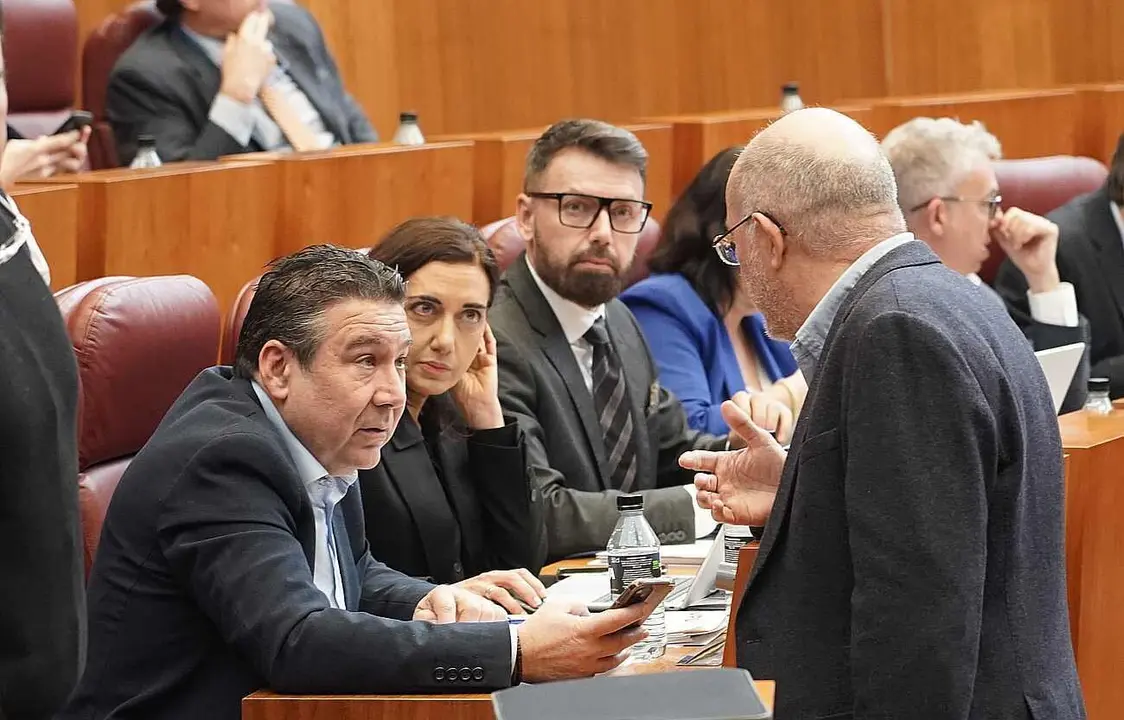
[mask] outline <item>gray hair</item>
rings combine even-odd
[[[731,175],[730,186],[743,214],[763,211],[779,222],[790,237],[798,237],[811,249],[831,255],[855,242],[870,241],[874,222],[884,226],[887,221],[905,228],[897,205],[897,191],[893,173],[872,135],[855,122],[852,127],[840,126],[838,132],[817,142],[796,142],[782,133],[770,134],[767,128],[747,146]],[[808,113],[824,112],[819,109],[797,111]]]
[[[899,186],[899,198],[902,209],[908,211],[936,197],[949,196],[955,193],[956,188],[976,166],[1001,158],[1001,144],[978,120],[966,125],[951,117],[934,118],[919,117],[899,126],[886,135],[882,143],[883,150],[889,159]]]
[[[598,120],[586,119],[571,119],[558,122],[548,128],[534,143],[527,156],[524,177],[524,192],[538,189],[538,181],[556,155],[566,149],[578,148],[610,163],[634,168],[639,174],[642,181],[646,180],[648,153],[635,135],[627,130]]]
[[[277,340],[293,351],[301,367],[308,368],[324,338],[323,316],[332,305],[350,299],[362,299],[402,304],[406,295],[406,284],[398,271],[355,250],[329,245],[314,245],[274,261],[258,283],[238,338],[235,362],[235,376],[247,379],[253,378],[258,369],[258,361],[262,348],[271,340]]]

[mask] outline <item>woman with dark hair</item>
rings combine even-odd
[[[536,576],[546,552],[539,497],[529,486],[523,437],[516,421],[504,417],[498,398],[496,343],[487,323],[487,313],[499,281],[499,267],[477,228],[451,217],[414,218],[397,226],[368,255],[398,270],[408,283],[405,310],[413,341],[405,371],[407,408],[377,467],[359,473],[368,538],[373,557],[401,572],[445,584],[457,584],[515,612],[522,612],[513,595],[536,608],[546,593]]]
[[[725,231],[725,185],[741,147],[730,147],[712,158],[699,172],[668,212],[660,239],[648,262],[653,275],[627,289],[621,297],[639,321],[660,369],[660,382],[682,401],[691,428],[717,434],[729,432],[719,408],[724,400],[733,399],[743,405],[761,427],[775,432],[779,441],[787,442],[808,388],[786,343],[767,337],[763,318],[739,290],[737,269],[723,263],[712,247],[712,239]]]

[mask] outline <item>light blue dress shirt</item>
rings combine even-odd
[[[871,267],[892,250],[915,239],[912,233],[906,232],[887,239],[872,247],[849,266],[815,307],[796,334],[791,346],[791,351],[807,381],[811,385],[827,336],[838,313],[849,294]]]
[[[242,145],[247,145],[252,137],[263,149],[271,151],[287,151],[292,149],[281,130],[258,98],[251,105],[245,105],[220,93],[214,100],[208,118]],[[336,143],[334,135],[328,130],[316,108],[288,74],[279,59],[278,65],[266,81],[266,85],[279,91],[307,127],[311,129],[320,142],[321,148],[329,148]],[[224,43],[217,39],[202,35],[184,26],[180,26],[184,33],[199,46],[218,68],[222,67]]]
[[[346,609],[346,603],[340,565],[336,552],[336,547],[332,524],[335,508],[357,479],[357,472],[342,477],[332,476],[292,432],[283,419],[272,400],[256,381],[252,381],[252,386],[267,417],[280,434],[310,498],[314,512],[316,547],[313,573],[315,586],[322,591],[333,608]]]

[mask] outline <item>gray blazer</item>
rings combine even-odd
[[[533,488],[542,494],[548,541],[547,563],[571,555],[604,549],[618,516],[615,499],[619,492],[609,489],[603,434],[597,419],[593,400],[559,322],[521,257],[508,269],[488,319],[497,339],[499,362],[499,396],[505,412],[514,415],[524,430]],[[693,474],[678,467],[678,455],[692,448],[721,448],[726,440],[690,430],[679,401],[658,383],[658,371],[639,327],[626,305],[615,299],[606,305],[606,326],[615,349],[622,359],[634,420],[640,465],[636,487],[645,497],[645,514],[663,543],[694,542],[694,508],[688,494],[678,486],[692,482]]]
[[[164,162],[187,160],[213,160],[221,156],[262,150],[253,140],[245,147],[209,119],[210,106],[220,90],[221,72],[202,49],[180,29],[179,23],[169,20],[147,31],[120,57],[111,74],[106,97],[106,112],[116,138],[119,160],[127,165],[135,156],[139,134],[154,135],[158,153]],[[299,5],[273,3],[270,7],[276,21],[269,38],[279,56],[285,59],[289,75],[318,111],[326,128],[342,144],[378,141],[377,134],[356,101],[348,94],[319,27],[312,15]]]
[[[856,285],[833,323],[797,427],[774,506],[736,623],[737,663],[756,676],[778,680],[777,718],[1043,718],[1073,720],[1085,717],[1070,638],[1063,547],[1063,465],[1059,431],[1047,384],[1026,340],[998,303],[981,303],[975,288],[946,267],[923,243],[910,242],[886,254]]]

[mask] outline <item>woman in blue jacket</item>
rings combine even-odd
[[[763,318],[738,289],[737,269],[723,263],[712,248],[712,239],[725,231],[725,185],[741,146],[723,150],[702,168],[669,211],[659,241],[650,258],[651,276],[627,289],[621,297],[639,321],[660,369],[660,382],[681,400],[692,428],[718,434],[729,431],[719,409],[723,401],[733,398],[746,406],[754,420],[765,429],[775,430],[779,441],[787,442],[808,388],[787,344],[767,337]]]

